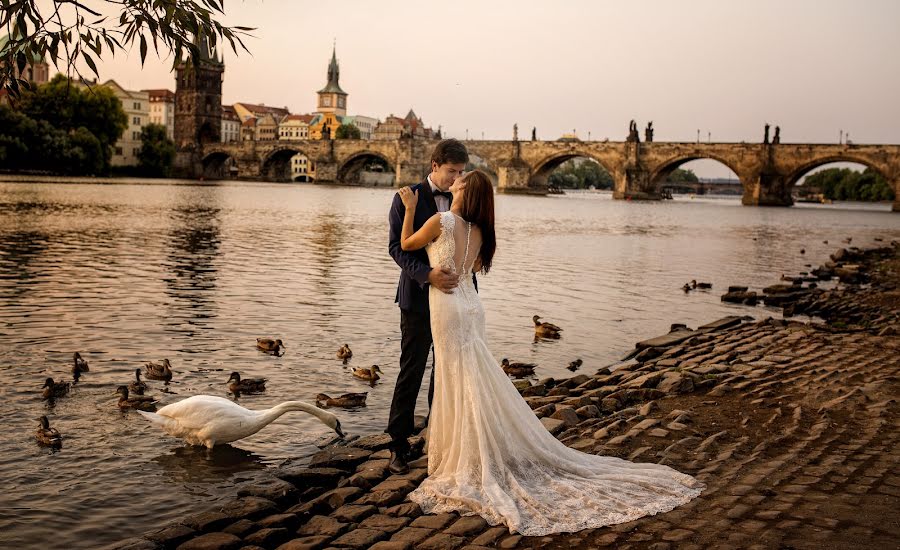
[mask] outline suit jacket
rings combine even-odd
[[[395,301],[403,311],[429,312],[428,283],[428,275],[431,269],[425,248],[414,251],[403,251],[400,244],[405,208],[399,195],[395,193],[389,216],[389,253],[401,269]],[[430,185],[427,180],[410,188],[414,191],[418,191],[418,201],[414,219],[413,230],[417,231],[438,211]],[[473,272],[473,280],[477,289],[477,282]]]

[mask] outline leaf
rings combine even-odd
[[[143,67],[146,58],[147,50],[147,44],[145,36],[142,33],[140,36],[140,47],[141,63]]]
[[[82,50],[82,55],[85,60],[87,64],[92,70],[97,78],[99,78],[99,74],[95,64],[93,60],[88,53]]]

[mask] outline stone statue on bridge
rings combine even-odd
[[[536,134],[536,127],[533,127],[531,135],[531,140],[533,141],[537,141]]]
[[[649,143],[653,141],[653,133],[654,135],[653,123],[654,122],[650,121],[647,126],[645,130],[645,141]]]
[[[780,142],[780,126],[776,126],[775,128],[774,135],[772,140],[772,144],[779,144]]]
[[[514,123],[513,128],[513,141],[518,141],[518,128],[517,123]]]
[[[766,122],[764,129],[764,144],[769,144],[769,133],[770,125]]]
[[[626,141],[628,142],[632,142],[636,143],[640,141],[638,128],[636,123],[634,119],[631,119],[629,126],[629,132],[628,137]]]

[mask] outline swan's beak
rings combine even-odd
[[[341,428],[340,421],[337,421],[335,426],[334,429],[338,436],[342,438],[345,437],[345,433],[343,432]]]

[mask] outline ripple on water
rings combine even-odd
[[[224,396],[230,371],[269,378],[266,394],[240,397],[241,405],[260,409],[290,399],[313,401],[317,393],[369,392],[367,408],[337,412],[350,434],[376,433],[384,428],[398,367],[400,315],[393,301],[398,270],[387,254],[386,214],[393,191],[244,183],[197,186],[175,181],[148,185],[137,181],[120,184],[0,183],[0,414],[5,419],[8,435],[0,440],[0,477],[5,483],[5,506],[0,507],[0,546],[35,549],[51,538],[69,549],[91,548],[131,536],[232,497],[236,483],[260,475],[284,458],[310,455],[329,430],[306,414],[290,413],[236,447],[194,450],[159,432],[136,414],[118,411],[114,391],[146,361],[169,357],[176,371],[171,385],[149,382],[163,405],[200,393]],[[568,362],[581,356],[587,374],[614,361],[637,341],[667,330],[671,322],[702,323],[726,314],[773,313],[720,303],[720,290],[730,284],[769,285],[779,273],[795,273],[823,259],[848,235],[861,244],[900,237],[900,217],[877,207],[766,209],[740,207],[738,200],[678,200],[652,204],[615,202],[606,194],[583,193],[550,198],[498,196],[498,251],[491,275],[479,279],[487,314],[489,344],[497,356],[539,363],[538,376],[569,376]],[[80,350],[92,367],[67,397],[50,404],[40,400],[40,384],[48,376],[67,380],[73,350]],[[54,453],[35,444],[31,435],[43,413],[65,436],[62,451]],[[531,318],[535,313],[564,327],[562,340],[534,342]],[[373,387],[351,376],[350,367],[380,364],[385,377]],[[281,337],[288,353],[277,358],[255,350],[257,336]],[[714,291],[685,294],[679,288],[692,278],[714,283]],[[335,349],[347,341],[355,354],[346,367],[334,358]],[[418,411],[425,412],[426,391],[422,391]]]

